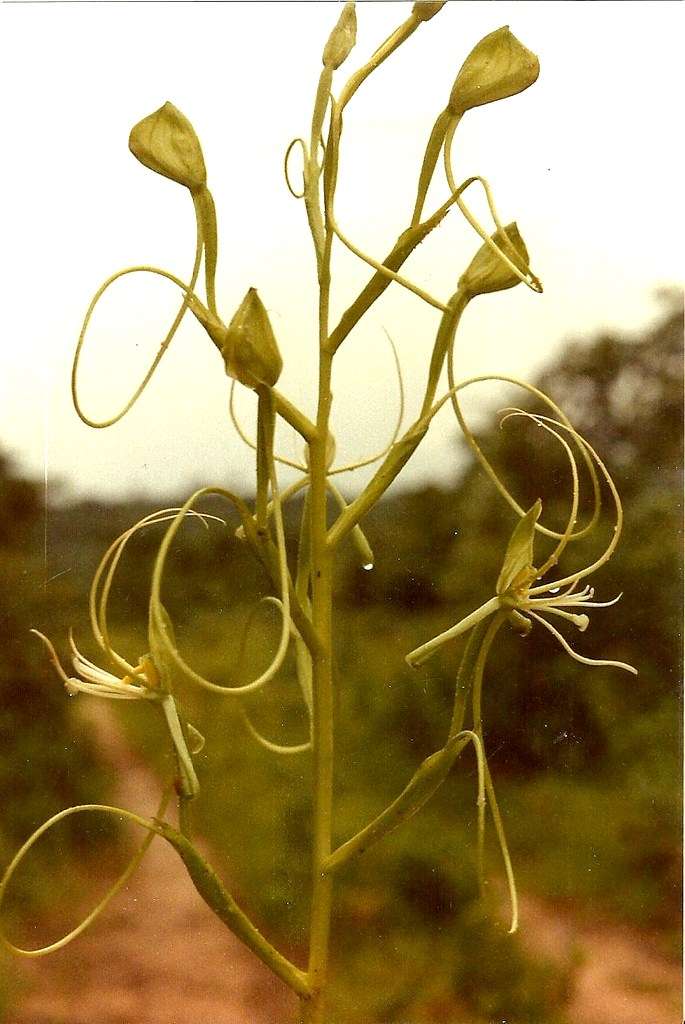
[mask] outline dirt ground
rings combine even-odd
[[[5,1024],[290,1024],[296,1017],[294,1001],[281,985],[217,920],[196,894],[177,855],[164,843],[156,839],[130,883],[86,934],[66,949],[43,959],[17,962],[22,995]],[[522,911],[522,929],[531,949],[566,956],[571,949],[580,950],[582,958],[568,1010],[569,1024],[681,1024],[679,967],[649,948],[642,936],[620,927],[588,925],[559,914],[539,901],[526,899]],[[119,783],[112,802],[152,814],[151,797],[159,788],[144,765],[130,753],[117,728],[98,701],[86,710],[101,736],[102,745]]]

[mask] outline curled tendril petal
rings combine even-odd
[[[168,632],[168,627],[162,616],[161,589],[167,555],[184,516],[202,496],[212,494],[220,496],[231,502],[238,509],[244,524],[249,523],[252,515],[243,500],[236,495],[220,487],[201,488],[190,497],[171,523],[160,546],[153,571],[150,611],[151,625],[158,630],[158,641],[163,647],[171,662],[186,679],[206,690],[228,696],[238,696],[258,690],[273,678],[279,670],[286,656],[291,634],[289,579],[280,497],[273,459],[269,459],[274,506],[281,591],[282,613],[282,629],[278,647],[268,667],[257,677],[249,683],[234,687],[219,685],[206,679],[198,673],[182,658]]]
[[[447,360],[449,392],[436,404],[436,408],[445,401],[450,400],[458,422],[468,444],[485,472],[501,495],[520,517],[526,513],[503,483],[477,442],[464,417],[458,398],[458,393],[473,384],[497,381],[514,385],[525,390],[545,404],[561,419],[559,425],[573,432],[571,423],[556,403],[548,396],[535,386],[508,375],[488,374],[471,377],[455,385],[454,368],[454,347],[450,346]],[[593,511],[590,519],[585,525],[568,536],[568,540],[578,540],[590,533],[598,522],[602,507],[600,485],[595,465],[585,446],[576,441],[591,479],[593,494]],[[539,523],[535,527],[543,535],[558,540],[564,535]]]
[[[571,538],[577,521],[580,491],[577,464],[570,446],[557,430],[537,416],[524,410],[516,409],[505,410],[506,414],[500,422],[500,428],[507,421],[515,417],[521,417],[529,419],[548,432],[563,447],[569,463],[572,479],[572,495],[570,508],[566,526],[555,548],[538,570],[538,574],[541,578],[559,561]]]
[[[543,287],[536,275],[532,273],[528,265],[523,271],[512,261],[468,208],[461,197],[464,188],[457,189],[451,162],[451,151],[456,130],[461,116],[452,117],[447,127],[444,142],[444,166],[448,185],[454,196],[460,211],[469,224],[498,258],[519,280],[536,293],[542,293]],[[479,181],[483,187],[490,212],[496,228],[495,235],[502,239],[512,242],[498,215],[490,185],[484,177],[476,176],[470,181]],[[528,259],[526,252],[525,259],[527,265]]]
[[[257,743],[269,752],[284,755],[294,755],[306,752],[312,749],[312,744],[311,740],[304,743],[290,745],[277,743],[264,736],[255,726],[252,722],[246,709],[241,706],[240,711],[242,719],[247,730]]]
[[[240,703],[239,707],[242,719],[250,735],[265,749],[273,753],[284,754],[296,754],[311,749],[312,745],[311,737],[313,725],[311,696],[304,687],[298,673],[298,682],[301,686],[303,699],[308,717],[310,740],[302,744],[280,744],[270,740],[261,733],[252,722],[244,704]],[[247,643],[258,616],[260,610],[265,604],[274,605],[283,616],[283,610],[281,601],[272,595],[268,595],[255,604],[249,614],[244,626],[238,651],[237,660],[239,675],[243,674],[245,664]],[[293,637],[297,642],[300,638],[296,627],[291,622],[291,629]]]
[[[92,298],[83,322],[75,350],[71,375],[71,391],[73,405],[80,419],[87,425],[94,428],[106,428],[120,421],[128,412],[141,396],[155,372],[162,358],[170,345],[183,318],[190,305],[194,290],[198,279],[204,246],[201,220],[198,216],[197,221],[196,250],[190,281],[188,286],[167,272],[149,266],[136,266],[122,270],[109,277],[100,287]],[[77,378],[80,359],[88,327],[95,309],[103,294],[118,279],[129,274],[141,272],[155,273],[171,280],[182,288],[184,295],[181,305],[158,351],[140,383],[122,409],[113,416],[100,421],[91,419],[83,412],[78,394]]]
[[[584,656],[575,651],[569,644],[560,632],[540,615],[529,608],[528,612],[534,619],[542,624],[560,643],[566,652],[575,660],[583,664],[595,667],[615,667],[629,672],[637,676],[637,670],[629,664],[613,660],[599,659],[592,659]]]
[[[178,508],[169,508],[156,511],[144,517],[125,531],[112,543],[103,556],[94,575],[89,594],[89,611],[92,633],[98,645],[108,656],[116,666],[126,673],[134,673],[136,668],[114,650],[110,641],[107,620],[107,606],[115,572],[128,541],[143,528],[160,523],[171,521],[178,512]],[[216,521],[226,525],[224,520],[216,516],[197,513],[191,510],[190,515],[197,519],[206,527],[209,520]],[[98,590],[103,576],[106,572],[101,595],[98,601]]]
[[[614,482],[606,466],[592,446],[569,424],[557,422],[546,416],[538,416],[539,419],[552,424],[559,429],[568,432],[577,444],[585,449],[591,458],[596,464],[607,484],[611,494],[615,510],[615,523],[610,540],[603,554],[588,566],[559,580],[531,588],[530,595],[534,596],[548,592],[554,588],[576,583],[595,572],[607,562],[615,550],[621,535],[623,520],[623,512],[621,500]]]
[[[301,191],[296,191],[293,187],[291,183],[289,171],[289,161],[291,153],[295,146],[299,144],[303,155],[303,167],[307,168],[309,157],[305,141],[300,137],[296,137],[291,141],[286,150],[284,158],[284,175],[287,187],[292,196],[298,200],[304,198],[306,191],[306,187],[304,183]],[[306,172],[303,168],[303,179]]]
[[[20,848],[6,869],[0,881],[0,906],[3,900],[9,883],[19,865],[36,842],[52,827],[71,815],[88,811],[96,811],[112,814],[129,819],[147,829],[148,834],[132,857],[123,872],[89,914],[74,928],[61,938],[45,946],[34,949],[24,949],[13,944],[1,933],[0,940],[5,947],[15,954],[30,958],[40,957],[63,948],[80,935],[97,919],[113,898],[127,883],[137,868],[154,837],[159,832],[153,820],[147,820],[128,810],[97,804],[75,805],[55,814],[35,830]],[[155,819],[161,819],[167,808],[173,787],[168,786],[163,793],[159,806],[155,814]]]

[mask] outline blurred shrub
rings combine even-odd
[[[56,597],[48,587],[48,566],[44,556],[42,531],[43,519],[37,486],[16,477],[8,460],[0,457],[0,575],[4,583],[0,595],[0,746],[4,754],[0,760],[0,801],[3,811],[0,839],[0,861],[6,862],[30,833],[48,817],[69,804],[100,800],[106,789],[104,775],[82,725],[74,717],[63,690],[47,664],[43,651],[28,629],[37,624],[52,633],[47,608]],[[81,853],[86,836],[93,835],[83,816],[73,816],[39,843],[28,870],[19,872],[8,893],[7,906],[21,906],[22,911],[40,908],[44,900],[53,897],[60,869],[67,871],[72,858]],[[96,834],[112,838],[113,827],[105,825]]]

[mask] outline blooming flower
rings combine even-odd
[[[68,694],[74,696],[81,692],[110,699],[139,700],[158,700],[163,697],[158,673],[149,655],[145,655],[131,673],[120,677],[96,665],[80,653],[70,633],[70,641],[72,663],[77,676],[68,676],[58,658],[52,643],[46,636],[34,628],[31,632],[39,637],[46,647],[52,664],[63,683]]]
[[[77,676],[67,675],[49,638],[34,628],[33,633],[40,638],[46,647],[52,664],[70,696],[83,693],[115,700],[151,700],[159,703],[164,713],[176,754],[179,771],[179,782],[182,794],[187,798],[195,797],[199,791],[199,784],[192,761],[191,753],[199,753],[204,743],[203,737],[192,725],[186,724],[187,738],[180,721],[174,697],[162,686],[160,676],[150,655],[144,655],[130,672],[120,677],[98,666],[80,653],[70,633],[71,661]],[[189,739],[193,749],[187,748]]]
[[[149,633],[151,654],[144,654],[134,666],[113,649],[110,643],[107,621],[107,604],[114,574],[127,543],[141,528],[173,519],[176,509],[164,509],[144,517],[115,540],[105,553],[94,575],[89,598],[91,623],[95,640],[107,655],[111,663],[119,668],[120,675],[96,665],[80,652],[71,633],[69,638],[74,676],[66,673],[49,638],[36,629],[31,630],[45,645],[51,662],[70,697],[81,693],[113,700],[139,700],[156,702],[163,711],[177,760],[180,792],[186,798],[195,797],[200,790],[191,755],[199,753],[204,744],[203,736],[189,723],[181,723],[175,699],[168,684],[169,673],[156,631],[151,623]],[[198,515],[198,519],[216,518]],[[102,584],[102,594],[97,594]]]
[[[575,651],[566,639],[545,616],[552,616],[572,623],[582,633],[589,626],[588,609],[606,607],[615,603],[621,595],[609,602],[594,602],[594,588],[587,585],[578,590],[579,583],[608,560],[617,544],[622,520],[622,511],[619,496],[606,468],[589,444],[567,425],[514,409],[510,414],[525,416],[553,434],[565,448],[571,462],[574,483],[572,508],[567,527],[554,551],[540,568],[535,567],[533,561],[534,535],[542,507],[539,499],[519,521],[511,536],[493,597],[453,626],[406,655],[406,662],[413,667],[421,665],[446,643],[467,632],[477,624],[498,612],[509,612],[509,620],[525,634],[530,631],[534,622],[538,622],[552,634],[571,657],[585,665],[615,667],[637,675],[637,670],[631,665],[615,660],[589,658]],[[570,447],[557,430],[567,430],[597,464],[609,485],[617,512],[617,519],[611,540],[600,558],[591,564],[565,577],[545,583],[540,582],[557,561],[571,538],[576,519],[578,500],[577,468]],[[553,422],[556,430],[548,425]]]

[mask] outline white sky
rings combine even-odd
[[[6,4],[0,8],[0,85],[3,102],[2,227],[2,382],[0,386],[0,444],[26,469],[82,493],[180,492],[200,482],[250,486],[252,460],[226,422],[227,381],[215,349],[189,318],[140,402],[123,422],[105,432],[88,429],[77,420],[69,399],[69,363],[89,296],[111,272],[134,263],[156,263],[188,279],[194,244],[193,208],[186,190],[142,168],[127,151],[128,132],[134,123],[170,98],[191,120],[201,138],[220,219],[219,308],[227,321],[249,286],[256,285],[269,310],[286,365],[279,387],[311,412],[314,408],[315,312],[311,249],[303,206],[289,196],[282,179],[282,156],[289,139],[307,130],[323,44],[337,16],[337,3],[244,3]],[[568,338],[606,327],[635,329],[655,316],[653,289],[682,277],[682,5],[672,2],[451,2],[361,89],[348,111],[337,210],[342,228],[362,247],[381,259],[408,221],[425,141],[462,61],[478,39],[504,23],[541,58],[539,83],[523,95],[467,114],[457,135],[457,175],[483,174],[491,181],[503,221],[517,219],[546,292],[541,297],[519,288],[472,303],[463,323],[460,374],[501,372],[530,377]],[[335,431],[341,460],[362,456],[384,442],[396,413],[396,389],[384,327],[396,340],[406,374],[409,413],[417,407],[438,314],[393,286],[341,352],[336,377]],[[98,419],[118,408],[156,349],[178,295],[160,280],[128,277],[111,290],[95,317],[83,364],[84,406]],[[455,211],[404,270],[434,293],[447,299],[478,241]],[[405,16],[410,3],[358,3],[359,41],[348,64],[352,71]],[[410,467],[409,482],[446,477],[454,468],[452,423],[446,415]],[[334,310],[342,311],[369,274],[344,254],[339,260]],[[246,424],[253,418],[251,396],[242,394],[240,404]],[[295,455],[298,447],[284,432],[283,453]]]

